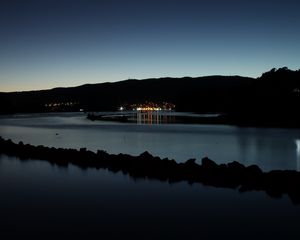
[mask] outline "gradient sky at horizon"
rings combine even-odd
[[[124,80],[130,78],[141,79],[155,77],[172,77],[216,75],[237,75],[257,77],[274,67],[288,67],[294,70],[300,68],[300,2],[295,0],[280,1],[276,0],[238,0],[204,0],[79,0],[0,0],[0,91],[14,91],[75,86],[87,83],[95,83]]]

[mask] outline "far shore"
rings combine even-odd
[[[167,114],[161,116],[164,117],[170,117],[170,119],[164,120],[156,120],[157,116],[161,113],[154,112],[142,113],[148,115],[148,119],[142,120],[132,116],[135,114],[140,114],[138,113],[133,113],[111,112],[111,114],[98,114],[93,112],[91,113],[87,113],[87,119],[94,121],[108,121],[121,122],[132,123],[171,124],[200,124],[223,125],[229,125],[243,127],[271,128],[300,128],[300,123],[294,119],[287,116],[277,117],[273,117],[269,116],[268,118],[261,116],[240,117],[222,113],[194,113],[194,115],[190,115],[190,112],[186,112],[186,116],[184,111],[182,115]],[[153,115],[153,119],[149,119],[149,115]]]
[[[125,122],[132,123],[143,123],[148,124],[146,123],[161,124],[222,124],[226,123],[225,119],[225,115],[221,114],[213,114],[209,113],[203,114],[192,113],[186,112],[188,113],[181,112],[177,116],[177,112],[168,112],[151,111],[147,112],[112,112],[107,114],[89,113],[87,115],[87,119],[94,121],[96,120],[105,121]]]
[[[192,124],[215,125],[228,125],[240,127],[270,128],[300,129],[300,122],[297,117],[280,115],[276,116],[260,116],[256,115],[240,116],[232,115],[227,113],[223,113],[187,112],[177,112],[181,115],[170,115],[172,118],[167,121],[162,120],[158,122],[154,119],[151,121],[147,121],[149,120],[139,122],[136,118],[132,118],[132,115],[118,111],[109,111],[104,114],[99,111],[84,112],[82,111],[45,111],[43,112],[24,112],[8,113],[0,112],[0,116],[14,116],[26,114],[48,114],[53,115],[58,114],[77,113],[85,114],[87,119],[94,121],[105,121],[125,123],[160,124]],[[156,113],[148,113],[152,114],[156,117]]]

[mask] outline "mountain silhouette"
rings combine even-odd
[[[263,74],[258,78],[253,78],[237,76],[212,76],[192,78],[191,77],[175,78],[165,78],[138,80],[134,79],[111,83],[89,84],[76,87],[62,88],[56,88],[49,90],[4,93],[0,93],[0,113],[38,112],[61,111],[78,111],[81,109],[88,112],[95,111],[113,111],[118,110],[119,106],[140,103],[148,101],[155,102],[169,102],[175,104],[176,111],[206,113],[224,113],[227,117],[225,123],[229,123],[245,125],[288,126],[299,126],[300,115],[298,110],[298,106],[300,98],[300,70],[294,71],[285,68],[273,69]]]

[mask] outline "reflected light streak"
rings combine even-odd
[[[295,140],[296,147],[297,161],[297,171],[300,171],[300,140],[298,139]]]

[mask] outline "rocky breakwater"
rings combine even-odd
[[[79,150],[48,147],[44,146],[35,146],[21,142],[17,144],[10,140],[6,140],[0,137],[0,153],[18,157],[22,160],[34,159],[47,161],[52,164],[67,167],[69,163],[84,169],[88,168],[107,169],[113,172],[117,172],[121,171],[123,174],[127,174],[133,178],[152,179],[163,181],[167,181],[171,183],[182,181],[187,181],[191,184],[198,183],[205,185],[235,189],[241,192],[252,191],[265,191],[270,197],[279,198],[286,193],[295,205],[300,203],[300,172],[289,170],[278,170],[267,172],[263,172],[257,165],[252,165],[247,167],[237,162],[219,165],[207,158],[203,158],[201,165],[197,164],[194,159],[190,159],[183,163],[178,163],[174,160],[164,159],[152,156],[147,151],[138,156],[133,156],[125,154],[110,154],[99,149],[96,153],[83,148]]]

